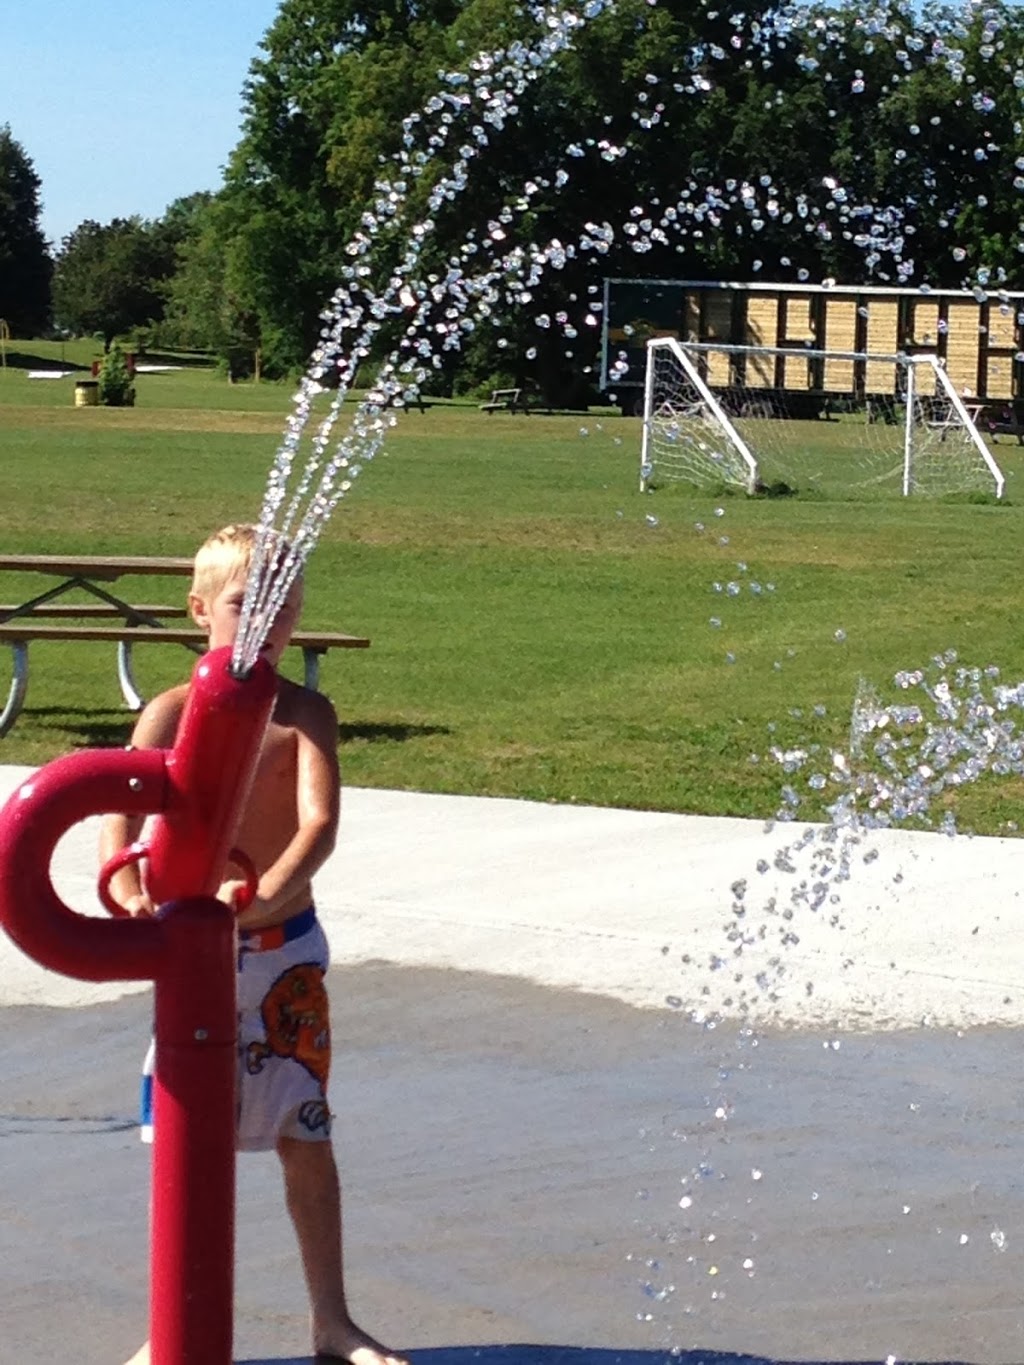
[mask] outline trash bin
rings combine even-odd
[[[99,406],[99,385],[97,380],[80,380],[75,382],[74,403],[76,407]]]

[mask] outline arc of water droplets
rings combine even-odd
[[[385,320],[404,311],[407,297],[415,301],[415,313],[405,335],[414,338],[435,303],[441,302],[447,289],[410,288],[415,269],[434,224],[429,215],[467,188],[469,163],[489,141],[484,122],[500,130],[515,111],[514,99],[571,41],[572,34],[584,22],[600,13],[612,0],[589,0],[583,18],[568,10],[536,6],[532,9],[545,34],[536,45],[511,44],[505,69],[496,69],[500,54],[486,54],[477,59],[474,94],[482,109],[472,144],[463,144],[451,173],[440,180],[428,199],[428,216],[412,227],[404,257],[381,294],[375,295],[362,285],[369,268],[352,267],[322,317],[321,341],[294,402],[294,410],[274,462],[263,507],[233,660],[237,672],[250,667],[276,614],[332,511],[361,471],[361,463],[374,457],[395,414],[383,415],[389,404],[403,393],[415,394],[427,371],[416,359],[393,353],[378,374],[370,398],[359,403],[351,428],[325,466],[311,496],[314,477],[321,467],[340,408],[360,363]],[[322,376],[337,368],[337,394],[312,443],[312,453],[281,521],[277,520],[293,464]],[[436,152],[446,144],[455,116],[474,106],[473,96],[448,92],[429,101],[428,112],[441,113],[441,125],[428,141]],[[378,182],[377,210],[387,219],[396,219],[408,187],[398,179]],[[413,128],[423,115],[411,115],[405,122],[405,147],[396,155],[401,172],[418,178],[430,163],[425,152],[409,157]],[[374,242],[365,232],[354,239],[347,251],[356,258],[367,254]],[[453,268],[445,282],[448,292],[457,293],[461,273]],[[466,78],[461,73],[448,73],[448,83],[459,85]],[[358,329],[354,341],[345,348],[345,332]],[[290,546],[283,558],[278,551],[282,536]],[[507,83],[491,90],[495,77],[504,76]],[[488,305],[487,288],[473,290]],[[376,220],[366,214],[363,225],[371,229]]]
[[[954,650],[935,656],[928,667],[898,672],[892,682],[902,699],[883,701],[876,688],[862,680],[853,707],[848,751],[824,749],[819,745],[772,749],[771,756],[789,778],[776,819],[784,824],[795,821],[804,799],[796,784],[802,780],[809,794],[826,794],[828,822],[809,826],[756,865],[758,874],[780,873],[791,879],[788,897],[773,895],[756,905],[747,878],[733,882],[730,916],[722,928],[727,947],[710,955],[709,966],[714,973],[730,967],[734,990],[721,1004],[754,1015],[777,1003],[779,989],[789,970],[784,950],[800,943],[801,915],[827,916],[834,927],[841,923],[842,884],[850,880],[857,859],[870,865],[881,856],[873,835],[878,831],[905,825],[957,834],[956,815],[949,809],[934,813],[944,797],[985,776],[1024,775],[1024,683],[1003,684],[997,667],[960,666]],[[755,963],[745,972],[743,956]]]
[[[520,41],[470,62],[473,77],[461,72],[440,73],[444,89],[403,123],[403,146],[393,158],[396,173],[377,182],[375,203],[347,250],[353,261],[323,314],[320,342],[302,381],[269,478],[234,660],[241,672],[252,662],[275,614],[333,511],[396,421],[393,409],[418,394],[429,363],[440,365],[439,351],[458,349],[480,320],[495,317],[495,304],[527,305],[546,268],[560,269],[579,254],[606,255],[620,237],[639,255],[679,237],[722,227],[725,213],[744,212],[754,233],[769,220],[797,224],[827,240],[835,226],[864,250],[870,267],[892,254],[901,282],[913,273],[913,262],[901,259],[909,227],[902,205],[872,205],[832,177],[825,177],[825,205],[813,204],[804,192],[785,205],[771,177],[701,187],[692,177],[674,205],[637,206],[618,232],[610,223],[586,223],[576,244],[556,240],[486,256],[505,239],[505,228],[543,190],[558,193],[571,178],[563,168],[551,179],[535,177],[488,223],[487,249],[473,229],[449,260],[444,278],[418,276],[419,263],[440,211],[467,188],[471,163],[518,112],[516,100],[570,45],[583,25],[614,5],[614,0],[590,0],[580,13],[559,6],[531,6],[542,35],[533,45]],[[450,170],[430,193],[426,216],[408,229],[406,251],[381,292],[372,291],[367,260],[381,226],[399,228],[411,185],[446,147],[458,122],[477,117]],[[840,19],[794,2],[764,22],[735,16],[733,48],[753,52],[766,70],[789,44],[813,33],[819,52],[843,38]],[[386,360],[333,455],[327,453],[343,401],[382,326],[411,309],[402,343]],[[897,56],[907,71],[924,43],[878,8],[868,8],[858,23],[868,41],[904,42]],[[673,90],[700,98],[714,87],[702,70],[707,60],[728,60],[726,49],[705,44],[681,57]],[[337,391],[313,438],[310,456],[289,500],[287,490],[293,464],[323,378],[333,371]],[[649,90],[639,91],[634,118],[641,132],[660,122],[663,104],[650,105]],[[939,42],[926,58],[945,62],[954,78],[963,78],[963,49]],[[622,145],[586,138],[605,162],[626,158],[638,143],[630,135]],[[568,341],[577,337],[577,322],[561,311],[554,320]],[[819,58],[804,50],[798,63],[810,75],[819,67]],[[596,327],[601,304],[590,302],[584,325]],[[620,356],[611,366],[612,378],[625,377],[625,359]],[[987,15],[985,38],[995,38],[998,17]],[[564,148],[569,159],[585,154],[577,144]],[[968,32],[965,24],[949,29],[951,39]],[[537,327],[550,328],[553,320],[539,314]],[[976,288],[983,299],[989,272]],[[279,548],[282,535],[290,547],[282,558]],[[658,78],[649,72],[645,84],[658,85]],[[415,146],[425,133],[427,150]]]

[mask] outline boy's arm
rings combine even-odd
[[[175,689],[155,698],[143,710],[134,728],[130,743],[133,748],[168,748],[173,745],[184,701],[184,689]],[[101,866],[122,849],[140,837],[145,817],[113,813],[104,818],[101,828],[99,845]],[[132,864],[122,869],[111,879],[110,888],[114,898],[132,915],[153,914],[156,908],[143,889],[138,864]]]
[[[340,812],[340,778],[337,757],[338,722],[334,707],[322,694],[314,693],[304,696],[302,716],[297,726],[296,832],[281,854],[260,876],[256,900],[238,916],[239,927],[252,929],[270,926],[280,920],[281,912],[310,881],[334,849]],[[232,892],[237,884],[229,883]]]

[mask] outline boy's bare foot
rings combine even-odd
[[[337,1339],[332,1338],[330,1348],[316,1350],[315,1359],[320,1362],[343,1361],[353,1365],[408,1365],[406,1358],[392,1352],[351,1323],[337,1332]],[[125,1365],[150,1365],[150,1348],[147,1340]]]
[[[336,1324],[335,1330],[316,1333],[314,1347],[315,1361],[324,1363],[334,1361],[347,1362],[351,1365],[410,1365],[405,1357],[390,1350],[361,1330],[352,1321]]]

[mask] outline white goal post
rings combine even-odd
[[[687,343],[670,336],[648,342],[641,455],[641,490],[678,480],[706,488],[734,487],[749,492],[811,488],[931,496],[981,492],[1001,498],[1006,480],[976,423],[982,407],[957,391],[937,356]]]

